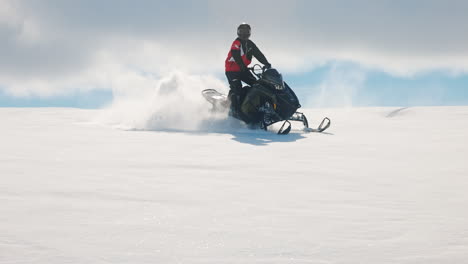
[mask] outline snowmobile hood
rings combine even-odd
[[[271,85],[273,85],[276,90],[284,90],[284,82],[282,76],[276,69],[272,68],[270,68],[263,73],[262,78],[263,81]]]

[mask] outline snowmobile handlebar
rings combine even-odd
[[[264,65],[263,68],[261,65],[257,64],[256,64],[251,67],[246,68],[251,71],[257,78],[261,78],[261,77],[266,70],[267,69]],[[261,70],[261,73],[257,73],[259,69],[260,72]]]

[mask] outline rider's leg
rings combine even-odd
[[[231,113],[232,116],[237,117],[240,110],[240,98],[242,94],[242,89],[241,76],[240,72],[226,72],[226,76],[228,80],[230,88],[229,95],[228,93],[228,98],[231,103],[230,109]]]
[[[240,77],[241,81],[242,81],[250,86],[251,86],[257,82],[257,80],[254,76],[251,71],[243,71],[245,72],[241,72]]]

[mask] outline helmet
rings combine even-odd
[[[237,34],[240,39],[245,40],[249,39],[249,38],[251,34],[251,29],[250,25],[246,23],[243,23],[239,25],[237,29]]]

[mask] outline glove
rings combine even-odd
[[[263,69],[266,70],[271,68],[271,64],[270,63],[266,63],[266,65],[265,63]]]

